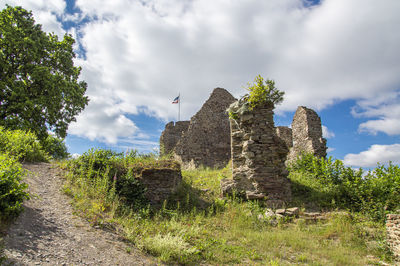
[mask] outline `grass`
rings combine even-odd
[[[324,221],[310,223],[303,219],[297,219],[293,221],[281,222],[274,226],[266,221],[257,217],[266,210],[261,203],[253,202],[245,202],[238,199],[219,199],[219,181],[223,178],[231,178],[230,167],[220,170],[202,168],[189,171],[182,171],[183,181],[177,192],[159,210],[144,206],[140,209],[134,211],[120,202],[117,195],[108,189],[109,181],[106,174],[98,176],[94,179],[87,179],[84,175],[74,176],[70,173],[66,178],[65,192],[72,197],[76,212],[85,217],[93,224],[113,228],[140,249],[167,263],[194,264],[204,263],[217,265],[226,264],[277,265],[299,264],[306,265],[357,265],[378,264],[382,260],[390,262],[392,258],[384,240],[385,234],[384,225],[370,220],[362,215],[343,212],[331,212]]]

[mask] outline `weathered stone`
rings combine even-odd
[[[171,153],[180,139],[183,133],[187,131],[190,121],[179,121],[175,123],[174,122],[170,122],[166,124],[165,128],[160,137],[160,154],[163,155],[167,155]]]
[[[176,159],[182,163],[183,167],[187,168],[188,166],[197,167],[201,165],[208,167],[225,167],[230,159],[230,144],[229,119],[226,110],[230,104],[234,102],[235,98],[227,91],[221,88],[216,88],[202,107],[191,119],[187,130],[182,136],[174,148],[174,154]]]
[[[144,185],[146,189],[145,196],[152,204],[158,205],[163,203],[163,201],[167,199],[169,195],[176,191],[177,188],[181,182],[182,178],[180,169],[160,168],[162,169],[148,168],[150,169],[145,168],[147,169],[143,169],[139,177],[140,182]]]
[[[232,196],[236,188],[236,181],[232,179],[221,179],[220,183],[221,191],[223,197]]]
[[[297,207],[292,207],[294,208],[290,208],[286,209],[286,213],[290,216],[295,216],[297,217],[299,215],[300,211],[301,210]]]
[[[400,261],[400,215],[398,214],[388,214],[386,217],[386,229],[387,233],[386,238],[388,244],[394,255],[396,259]]]
[[[236,182],[236,189],[240,192],[244,192],[247,199],[277,200],[281,201],[285,200],[289,200],[291,196],[290,185],[284,163],[288,152],[287,146],[281,138],[276,135],[273,118],[273,106],[268,103],[262,106],[259,106],[250,111],[238,112],[238,117],[236,120],[230,119],[233,178]],[[241,111],[243,102],[239,101],[231,105]]]
[[[286,211],[285,209],[278,209],[274,212],[277,214],[284,215]]]
[[[293,145],[292,133],[292,129],[287,127],[282,126],[278,126],[277,128],[276,126],[276,132],[277,136],[281,138],[285,143],[288,149],[292,147]]]
[[[326,140],[322,136],[322,131],[321,120],[317,113],[311,109],[307,108],[303,106],[299,106],[294,116],[292,124],[292,130],[293,146],[290,150],[288,157],[288,161],[289,163],[295,160],[300,155],[303,153],[311,153],[319,157],[326,157]]]

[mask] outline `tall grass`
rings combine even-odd
[[[130,242],[144,251],[155,256],[161,261],[169,263],[190,264],[257,264],[264,265],[307,264],[320,265],[358,265],[377,264],[382,258],[390,262],[391,256],[384,241],[384,225],[359,214],[353,214],[345,212],[335,212],[326,215],[326,220],[318,222],[310,222],[304,219],[298,219],[291,222],[282,220],[275,226],[267,220],[258,218],[266,209],[262,203],[241,200],[237,198],[223,199],[219,198],[219,180],[230,176],[230,167],[221,170],[209,169],[199,169],[191,171],[183,171],[183,181],[178,191],[158,209],[145,204],[133,207],[122,200],[116,188],[116,183],[109,177],[115,175],[112,170],[130,160],[129,167],[136,165],[154,166],[167,163],[155,158],[143,158],[137,154],[128,159],[126,155],[114,155],[106,159],[92,159],[88,161],[88,167],[78,171],[70,168],[64,191],[72,197],[76,211],[85,217],[94,224],[114,229],[122,234]]]

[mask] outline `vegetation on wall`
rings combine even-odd
[[[284,98],[284,92],[278,90],[275,86],[275,82],[269,79],[265,80],[260,74],[255,78],[254,83],[248,83],[248,87],[245,89],[249,91],[249,93],[245,95],[240,99],[232,104],[227,111],[230,118],[234,120],[238,119],[239,115],[252,110],[258,106],[262,106],[268,104],[273,108],[278,104],[282,102]]]

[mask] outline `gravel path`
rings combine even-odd
[[[38,195],[24,204],[25,210],[8,230],[8,234],[4,239],[5,245],[6,265],[155,265],[154,260],[144,255],[134,247],[124,242],[114,233],[91,227],[88,222],[72,214],[72,208],[69,203],[70,199],[61,192],[62,184],[58,168],[46,163],[27,164],[23,166],[31,172],[26,179],[31,194]]]

